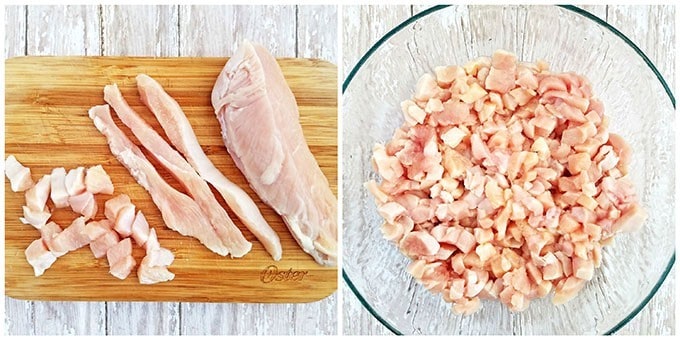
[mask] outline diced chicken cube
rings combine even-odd
[[[91,167],[87,169],[85,179],[86,190],[94,194],[102,193],[103,194],[113,194],[114,190],[113,184],[109,176],[101,165],[97,165]]]
[[[31,176],[31,172],[29,168],[25,167],[12,155],[9,155],[5,162],[5,173],[10,182],[10,187],[13,192],[22,192],[27,190],[32,187],[34,183]]]
[[[28,262],[33,267],[35,276],[40,276],[56,261],[57,257],[47,248],[42,239],[37,239],[30,244],[25,251],[25,255]]]

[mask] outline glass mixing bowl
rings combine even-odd
[[[398,334],[603,334],[615,332],[635,316],[656,292],[674,264],[674,140],[672,132],[675,102],[669,87],[653,64],[635,44],[614,28],[587,12],[571,6],[436,6],[410,18],[385,35],[360,59],[343,84],[343,219],[343,277],[360,301],[383,325]],[[399,103],[411,97],[418,77],[440,65],[460,65],[479,56],[489,56],[498,48],[514,52],[523,61],[546,60],[554,71],[573,71],[589,78],[611,121],[610,130],[624,136],[634,150],[630,175],[650,216],[642,229],[635,233],[618,235],[614,244],[604,248],[602,265],[593,278],[572,301],[555,307],[548,298],[533,301],[527,311],[514,313],[497,301],[484,300],[482,310],[468,317],[453,315],[450,305],[415,282],[405,269],[410,261],[391,243],[383,239],[379,227],[382,222],[372,198],[362,184],[372,178],[379,180],[370,163],[372,145],[390,139],[394,130],[404,122]]]

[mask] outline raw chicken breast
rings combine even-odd
[[[97,209],[97,204],[92,193],[87,191],[83,191],[82,193],[72,196],[69,196],[68,201],[70,206],[73,211],[82,215],[87,220],[89,220],[96,215]]]
[[[41,211],[45,210],[47,200],[48,200],[50,192],[50,187],[51,175],[45,175],[32,187],[25,192],[26,204],[30,210],[35,211]]]
[[[53,240],[58,234],[62,232],[62,228],[54,222],[49,222],[44,226],[40,229],[41,237],[43,241],[49,250],[57,257],[63,256],[67,252],[63,251],[56,251],[53,245]]]
[[[78,195],[84,192],[86,188],[85,181],[85,167],[78,167],[78,168],[70,170],[65,177],[64,183],[69,196],[73,196]]]
[[[110,229],[100,236],[95,240],[90,243],[90,248],[95,258],[100,258],[104,257],[107,253],[108,249],[117,244],[120,240],[119,236],[114,230]]]
[[[134,145],[114,123],[110,114],[108,105],[94,106],[89,111],[89,116],[93,121],[98,130],[106,137],[110,148],[113,154],[130,172],[137,182],[149,192],[155,205],[158,207],[167,226],[183,235],[195,237],[208,248],[215,253],[225,256],[229,253],[229,249],[223,244],[208,220],[202,213],[197,204],[187,196],[176,190],[164,181],[153,166],[146,158],[138,147]]]
[[[265,203],[271,206],[281,216],[302,249],[323,265],[335,265],[337,256],[337,201],[330,189],[328,182],[306,143],[299,120],[299,114],[294,95],[288,86],[276,61],[263,47],[244,42],[235,55],[228,61],[218,77],[212,92],[212,103],[221,126],[223,140],[235,163],[247,178],[250,185]]]
[[[111,180],[109,176],[101,165],[97,165],[87,169],[85,180],[86,190],[94,194],[100,193],[107,194],[113,194],[114,188]]]
[[[214,229],[233,257],[242,257],[251,250],[252,244],[247,240],[215,198],[207,184],[196,172],[186,160],[176,151],[128,105],[116,85],[107,85],[104,90],[104,98],[111,106],[124,124],[130,128],[132,132],[146,149],[166,168],[179,180],[200,208],[204,214],[210,221]]]
[[[5,166],[5,173],[10,182],[10,187],[13,192],[21,192],[26,190],[33,186],[33,181],[31,175],[30,169],[20,164],[12,154],[6,159]]]
[[[56,261],[57,257],[48,250],[42,239],[37,239],[30,244],[25,251],[25,255],[28,262],[33,267],[35,276],[41,276],[47,268],[48,268]]]
[[[84,217],[79,217],[74,220],[69,227],[65,229],[55,237],[52,239],[52,248],[54,251],[59,253],[73,251],[89,244],[90,243],[90,239],[87,234],[85,229],[86,221]]]
[[[144,246],[147,254],[143,259],[138,269],[137,273],[140,284],[152,284],[169,281],[174,279],[174,274],[170,272],[167,268],[174,260],[174,255],[167,249],[160,247],[155,230],[156,229],[151,229],[148,234],[147,241]]]
[[[149,225],[144,215],[141,211],[138,211],[136,215],[132,224],[131,231],[132,236],[135,241],[139,246],[143,246],[146,242],[148,238],[149,234]]]
[[[39,211],[34,211],[26,206],[22,206],[24,216],[19,218],[19,219],[23,224],[27,224],[31,225],[37,229],[41,229],[47,222],[47,221],[51,216],[51,214],[45,206],[45,210]]]
[[[130,198],[124,194],[119,195],[110,199],[105,202],[105,215],[107,220],[115,222],[119,211],[125,206],[132,205]]]
[[[52,170],[51,175],[51,187],[50,198],[54,204],[55,208],[64,208],[69,205],[68,200],[68,194],[65,183],[66,172],[63,167],[59,167]]]
[[[201,147],[195,134],[185,114],[177,102],[168,94],[164,90],[160,84],[147,75],[141,74],[136,77],[139,92],[142,100],[157,118],[171,142],[182,154],[203,179],[213,185],[225,200],[228,205],[245,225],[258,239],[270,254],[274,260],[280,260],[282,252],[280,240],[277,234],[267,223],[255,203],[246,192],[226,178],[214,165],[206,155]]]

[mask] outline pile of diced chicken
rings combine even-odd
[[[499,299],[513,311],[525,310],[532,299],[546,296],[554,289],[553,303],[561,304],[574,297],[601,264],[603,248],[617,232],[637,230],[648,217],[637,201],[633,186],[626,176],[632,151],[621,137],[608,131],[608,118],[604,116],[602,103],[593,95],[590,84],[584,77],[571,73],[551,73],[544,61],[536,64],[521,63],[510,53],[499,50],[490,58],[479,58],[463,66],[436,67],[436,76],[427,73],[418,80],[414,98],[401,103],[405,121],[386,145],[375,145],[372,161],[383,182],[370,181],[366,185],[375,198],[385,222],[381,229],[386,238],[396,243],[400,251],[414,260],[407,269],[417,281],[452,304],[454,313],[469,315],[481,308],[480,299]]]
[[[146,255],[137,271],[139,283],[150,284],[172,280],[175,276],[166,269],[174,260],[173,253],[159,245],[155,230],[150,228],[142,212],[135,212],[135,207],[127,195],[121,194],[105,202],[105,218],[97,221],[91,219],[97,214],[97,204],[93,195],[101,193],[109,195],[113,194],[114,188],[110,178],[101,165],[94,166],[87,169],[79,167],[68,172],[63,168],[54,168],[50,175],[45,175],[35,184],[32,179],[30,169],[18,162],[14,156],[9,156],[5,163],[7,176],[10,181],[11,189],[15,192],[25,191],[26,204],[23,208],[24,216],[20,218],[22,223],[31,225],[40,231],[41,237],[33,241],[25,251],[27,260],[33,268],[35,276],[40,276],[60,257],[70,252],[89,245],[95,258],[107,258],[111,274],[120,279],[126,279],[137,264],[132,255],[131,236],[137,245],[146,249]],[[69,207],[81,216],[75,219],[65,230],[56,223],[49,220],[52,214],[47,206],[48,197],[52,202],[55,209]]]

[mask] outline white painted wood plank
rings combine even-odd
[[[5,58],[25,55],[26,43],[26,6],[7,6],[5,9]],[[4,299],[5,305],[5,310],[4,331],[5,335],[34,335],[33,330],[33,302],[14,299],[6,296]]]
[[[100,55],[100,48],[98,10],[98,6],[27,6],[26,39],[26,50],[28,55]],[[105,335],[105,302],[54,302],[34,301],[31,324],[32,330],[24,329],[22,334],[49,335],[74,334]]]
[[[342,34],[343,42],[343,56],[341,73],[344,79],[362,56],[374,43],[386,33],[400,23],[411,16],[411,6],[370,5],[372,6],[343,6],[342,10],[343,30]]]
[[[608,22],[630,38],[646,54],[659,70],[672,89],[675,83],[675,27],[674,23],[676,6],[607,6],[607,18]],[[666,281],[649,303],[639,314],[617,333],[628,335],[668,335],[675,334],[675,307],[676,301],[674,292],[675,282],[675,271],[672,271]]]
[[[34,331],[35,335],[105,335],[105,316],[106,311],[104,302],[40,302],[36,301],[33,320]]]
[[[26,6],[6,6],[5,11],[5,58],[11,58],[9,57],[24,55],[26,46]]]
[[[337,6],[322,5],[324,6],[297,6],[297,56],[303,58],[320,58],[331,62],[337,65],[337,41],[338,37],[337,26]]]
[[[244,39],[259,43],[268,49],[276,57],[292,57],[296,55],[295,40],[295,6],[180,6],[180,56],[231,56]]]
[[[674,64],[675,50],[674,39],[675,35],[673,18],[675,18],[675,6],[615,6],[594,5],[590,6],[580,6],[602,19],[607,20],[637,43],[656,65],[671,87],[675,82]],[[394,21],[393,16],[397,13],[403,15],[403,9],[397,9],[395,5],[379,9],[375,6],[344,6],[343,11],[343,75],[347,74],[348,70],[365,51],[385,32],[403,20]],[[672,272],[657,294],[635,319],[618,332],[618,334],[675,334],[675,298],[674,294],[675,280],[675,273]],[[392,334],[367,312],[344,283],[342,289],[343,296],[344,334],[362,334],[381,335]],[[426,5],[417,5],[412,7],[414,14],[432,6]],[[372,27],[384,27],[376,36],[372,36],[375,31]],[[385,25],[380,21],[391,20],[391,24]],[[365,38],[371,36],[370,40]]]
[[[103,6],[102,14],[103,30],[103,55],[112,56],[156,56],[160,57],[177,56],[179,47],[178,6]]]
[[[113,302],[108,302],[107,315],[107,335],[179,335],[180,325],[179,303]]]
[[[179,47],[178,6],[103,6],[102,11],[103,33],[103,55],[168,56],[178,56]],[[179,335],[180,324],[179,303],[108,302],[107,307],[107,335]]]
[[[100,33],[99,10],[98,6],[28,6],[27,50],[29,55],[100,55]]]

